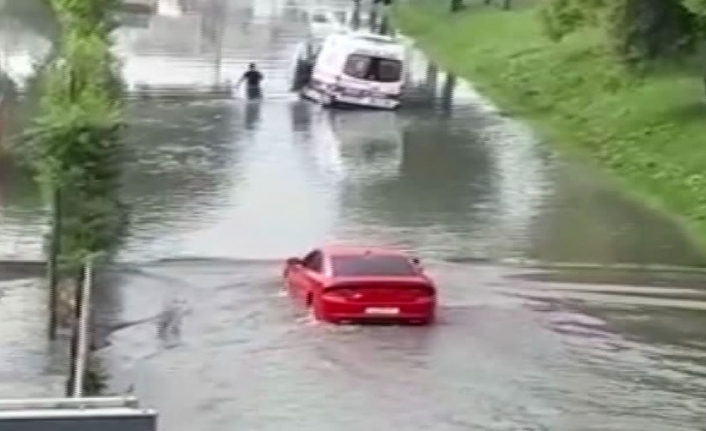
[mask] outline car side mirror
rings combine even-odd
[[[420,259],[416,257],[413,257],[411,260],[414,265],[420,268],[422,267],[422,265]]]
[[[302,260],[299,258],[293,257],[286,259],[286,264],[289,266],[298,266],[303,264]]]

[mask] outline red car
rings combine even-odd
[[[429,324],[434,320],[436,308],[436,288],[421,267],[418,260],[398,251],[380,248],[348,247],[336,247],[332,246],[314,250],[304,257],[287,259],[284,274],[286,286],[290,295],[308,307],[312,307],[315,317],[319,320],[333,322],[363,320],[391,320],[422,324]]]

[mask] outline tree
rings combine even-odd
[[[60,237],[61,249],[51,248],[50,261],[56,257],[66,273],[75,273],[85,256],[113,248],[124,225],[124,207],[118,196],[121,175],[122,149],[121,134],[124,124],[122,118],[122,83],[118,64],[111,50],[112,10],[118,0],[51,0],[60,27],[60,35],[57,51],[43,70],[38,85],[42,92],[38,114],[28,132],[27,150],[38,173],[44,190],[52,199],[54,211],[60,213],[63,219],[60,231],[53,232],[51,241],[55,243]],[[55,198],[60,192],[62,199]]]
[[[606,0],[546,0],[542,5],[540,12],[540,17],[542,21],[544,30],[550,38],[557,41],[581,27],[588,25],[596,25],[600,21],[599,17],[606,4]]]
[[[698,26],[695,14],[706,0],[548,0],[543,3],[540,15],[548,36],[555,40],[559,40],[566,35],[584,26],[590,25],[601,26],[606,30],[611,48],[623,60],[629,63],[672,57],[689,52],[694,46]],[[682,1],[691,3],[693,10],[687,9]]]
[[[682,0],[682,2],[686,8],[690,10],[693,13],[698,16],[702,19],[706,19],[706,0]]]
[[[697,26],[694,15],[678,0],[617,0],[610,3],[608,17],[608,30],[613,48],[620,57],[629,62],[671,57],[690,51],[694,45]]]
[[[685,7],[695,16],[695,20],[701,43],[703,45],[705,40],[706,32],[706,0],[682,0]],[[706,91],[706,68],[704,71],[704,78],[703,80],[705,93]]]

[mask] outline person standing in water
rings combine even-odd
[[[247,71],[241,77],[236,85],[236,91],[245,80],[246,84],[246,97],[249,99],[258,99],[262,97],[262,94],[260,84],[263,79],[264,81],[264,75],[259,71],[254,63],[250,63]]]

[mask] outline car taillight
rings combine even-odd
[[[435,291],[431,289],[425,288],[416,288],[412,290],[412,295],[413,295],[417,298],[427,298],[432,297],[435,295]]]

